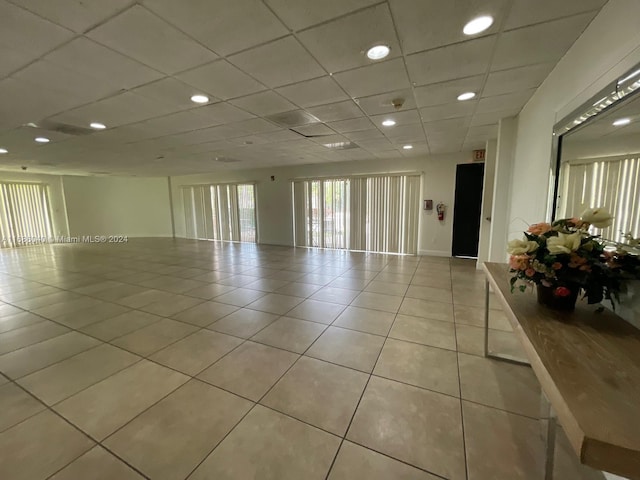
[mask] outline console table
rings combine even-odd
[[[510,291],[508,265],[499,263],[483,263],[486,276],[485,356],[514,362],[519,360],[488,352],[488,332],[489,292],[491,287],[504,310],[552,409],[548,424],[546,479],[552,479],[555,436],[555,417],[562,426],[581,463],[634,480],[640,480],[640,331],[610,311],[595,313],[596,306],[579,303],[574,312],[558,312],[538,304],[534,295]]]

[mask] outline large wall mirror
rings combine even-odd
[[[629,243],[626,233],[635,238],[640,237],[640,65],[627,73],[590,101],[557,124],[554,130],[556,158],[552,165],[553,172],[551,214],[553,219],[577,216],[587,208],[604,207],[615,216],[614,223],[610,227],[599,232],[603,238],[622,243]]]

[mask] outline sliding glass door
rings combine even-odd
[[[300,246],[358,250],[363,251],[416,254],[417,250],[420,175],[390,175],[388,176],[354,177],[335,179],[315,179],[293,181],[294,227],[295,245]]]
[[[255,200],[255,188],[253,184],[221,184],[219,185],[199,185],[182,187],[182,192],[185,220],[186,238],[230,241],[255,243],[257,239]]]

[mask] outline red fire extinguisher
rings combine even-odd
[[[443,221],[444,219],[445,205],[442,203],[438,203],[436,207],[436,210],[438,215],[438,219],[439,221]]]

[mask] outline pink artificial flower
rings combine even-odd
[[[562,268],[562,264],[559,262],[554,262],[551,267],[554,270],[560,270]]]
[[[538,223],[534,224],[529,227],[528,232],[533,234],[536,235],[542,235],[552,230],[552,225],[548,223]]]
[[[525,270],[525,274],[529,277],[533,277],[535,275],[536,271],[532,268],[528,268]]]
[[[525,255],[511,255],[509,261],[510,267],[514,270],[521,270],[523,271],[529,268],[529,257]]]

